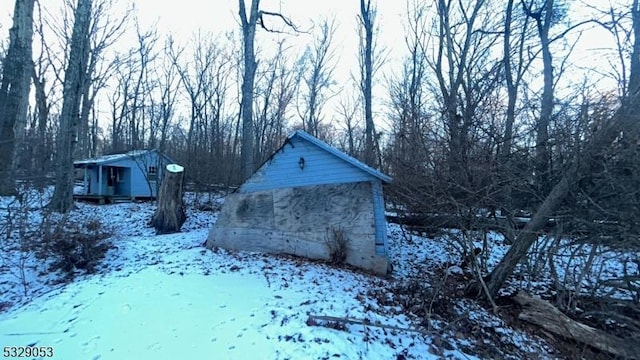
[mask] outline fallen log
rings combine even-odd
[[[523,308],[517,318],[541,327],[547,331],[588,345],[601,351],[631,359],[640,359],[640,345],[637,340],[620,338],[574,320],[563,313],[550,303],[542,299],[533,297],[525,292],[518,292],[513,299]]]

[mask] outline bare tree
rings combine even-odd
[[[376,13],[376,9],[375,5],[372,6],[371,0],[360,0],[360,11],[359,18],[361,26],[360,43],[360,56],[361,82],[361,90],[364,102],[365,132],[365,142],[364,159],[365,163],[371,166],[375,166],[378,150],[376,144],[376,138],[375,124],[373,120],[372,98],[373,78],[375,65],[374,62],[374,34]]]
[[[457,179],[458,186],[467,187],[472,175],[469,171],[470,141],[471,132],[476,126],[475,119],[479,105],[483,100],[484,93],[494,86],[498,62],[490,58],[489,52],[499,38],[489,30],[497,28],[486,0],[478,0],[467,3],[457,2],[450,0],[437,0],[437,18],[435,23],[437,39],[435,58],[431,62],[437,81],[439,96],[442,103],[442,112],[449,141],[448,156],[448,166],[451,179]]]
[[[157,56],[157,52],[155,47],[158,40],[157,29],[153,28],[143,32],[136,23],[136,31],[138,42],[138,46],[135,50],[136,63],[138,71],[135,77],[131,94],[126,94],[127,98],[131,98],[129,122],[130,148],[135,149],[143,148],[145,145],[144,137],[145,137],[146,104],[155,85],[149,78],[152,65]]]
[[[574,154],[571,162],[556,184],[554,185],[523,230],[519,232],[513,244],[503,258],[486,279],[487,297],[496,297],[499,290],[538,237],[537,232],[544,227],[548,220],[567,198],[571,190],[579,182],[589,178],[594,163],[602,163],[603,157],[613,147],[625,142],[624,138],[632,138],[631,143],[637,140],[638,129],[637,114],[640,108],[640,93],[631,89],[637,89],[638,84],[631,79],[639,79],[640,61],[631,61],[632,65],[629,70],[628,97],[623,100],[620,106],[614,114],[605,118],[579,151]],[[638,0],[634,0],[632,6],[632,15],[634,34],[631,58],[640,59],[640,6]],[[477,292],[480,286],[475,282],[470,288]]]
[[[202,146],[206,147],[206,138],[209,135],[207,130],[209,126],[207,112],[207,106],[211,100],[212,94],[210,90],[213,86],[212,81],[211,74],[216,64],[217,58],[222,54],[215,44],[211,39],[210,35],[197,34],[193,42],[193,61],[188,61],[185,66],[178,65],[182,83],[187,93],[190,103],[190,118],[187,136],[188,153],[193,161],[196,153],[200,151]],[[191,165],[190,162],[186,165]]]
[[[503,44],[503,63],[505,80],[505,84],[507,92],[507,104],[502,145],[500,152],[500,164],[504,163],[511,154],[514,135],[514,125],[516,117],[516,109],[518,98],[518,92],[524,75],[533,59],[525,60],[526,41],[529,30],[529,21],[530,17],[526,16],[521,19],[513,14],[515,13],[514,6],[515,0],[508,0],[505,12]],[[514,29],[519,29],[519,32],[514,34]],[[514,35],[518,36],[516,39]]]
[[[280,20],[288,27],[296,31],[298,31],[295,25],[286,17],[280,13],[260,10],[260,0],[251,0],[248,12],[244,0],[239,0],[239,13],[243,38],[243,74],[241,92],[241,102],[242,134],[241,169],[243,180],[252,175],[255,169],[255,161],[254,156],[255,152],[253,138],[254,140],[253,106],[255,77],[258,64],[256,60],[255,49],[255,42],[256,26],[259,26],[265,30],[271,32],[280,32],[282,31],[269,27],[265,22],[265,17],[274,17]]]
[[[327,101],[333,94],[329,93],[332,82],[332,76],[335,69],[336,63],[335,53],[332,48],[332,43],[336,28],[335,20],[331,21],[324,19],[320,25],[320,33],[314,37],[314,42],[312,46],[307,48],[303,57],[303,83],[305,87],[305,92],[301,96],[298,112],[304,125],[304,129],[312,135],[317,137],[320,123],[322,119],[322,110]]]
[[[280,40],[277,51],[272,58],[264,62],[264,68],[258,70],[259,74],[256,84],[256,93],[255,106],[257,110],[254,142],[257,146],[255,156],[261,163],[280,146],[283,137],[287,118],[289,118],[289,110],[294,100],[298,87],[299,76],[292,70],[284,40]]]
[[[242,126],[241,170],[243,179],[250,177],[255,169],[253,154],[254,150],[253,138],[254,134],[253,117],[253,99],[255,75],[257,66],[255,55],[254,45],[256,28],[260,14],[259,7],[260,0],[252,0],[250,6],[250,11],[247,12],[244,0],[239,0],[239,14],[241,22],[243,37],[243,69],[241,106]]]
[[[222,182],[228,174],[232,173],[233,166],[237,164],[237,161],[228,161],[225,156],[225,152],[233,153],[233,150],[228,150],[230,141],[226,142],[225,135],[231,136],[233,125],[232,120],[237,118],[229,113],[230,99],[230,88],[233,86],[234,80],[232,76],[234,64],[233,55],[229,45],[220,50],[224,55],[217,58],[217,64],[214,68],[211,75],[213,84],[208,105],[211,116],[211,136],[209,146],[209,151],[211,154],[211,168],[215,170],[211,179],[217,182]]]
[[[341,148],[351,156],[358,157],[362,150],[361,141],[363,130],[357,123],[357,114],[360,108],[360,97],[351,97],[348,95],[341,95],[335,110],[342,126],[342,139],[338,142]]]
[[[168,134],[169,126],[175,112],[175,107],[179,83],[179,72],[175,63],[168,54],[173,54],[174,41],[172,37],[168,36],[165,41],[164,50],[165,55],[162,60],[161,66],[155,69],[156,77],[159,81],[160,99],[156,100],[152,99],[154,111],[153,114],[153,122],[152,129],[156,129],[159,133],[160,139],[156,142],[157,137],[154,130],[151,131],[151,147],[158,147],[160,152],[164,152]]]
[[[554,13],[557,11],[555,7],[554,0],[544,0],[543,4],[537,9],[533,8],[533,3],[522,2],[523,9],[527,15],[535,20],[541,47],[543,64],[543,75],[544,83],[539,117],[536,126],[537,133],[536,144],[536,159],[535,163],[536,180],[536,184],[539,190],[544,192],[548,186],[551,156],[549,146],[549,126],[553,112],[554,104],[554,76],[553,61],[550,46],[551,43],[549,35],[549,31],[555,20]]]
[[[78,142],[75,155],[79,158],[86,158],[96,155],[97,137],[97,119],[90,120],[95,101],[99,91],[105,88],[116,63],[112,61],[105,61],[105,52],[122,36],[132,11],[127,10],[123,16],[116,17],[112,15],[115,0],[98,0],[94,5],[89,32],[90,40],[90,55],[87,68],[87,75],[82,85],[82,95],[81,108],[78,127]]]
[[[75,10],[75,17],[70,47],[69,59],[65,74],[63,93],[63,103],[60,118],[60,127],[58,135],[56,156],[57,160],[55,189],[50,204],[51,209],[55,211],[65,213],[73,208],[73,187],[74,183],[73,158],[74,148],[77,141],[78,121],[82,96],[81,91],[83,82],[86,81],[89,56],[89,33],[92,9],[92,0],[78,0],[77,6]]]
[[[153,64],[158,55],[156,48],[158,37],[155,27],[145,30],[141,29],[140,25],[136,21],[136,33],[137,45],[115,59],[112,66],[118,82],[109,100],[112,108],[111,143],[111,152],[116,152],[134,149],[140,149],[146,146],[147,126],[148,110],[151,95],[156,84],[152,76]]]
[[[49,117],[54,99],[52,99],[55,90],[59,85],[55,76],[51,77],[48,71],[52,68],[51,60],[47,55],[48,52],[47,45],[44,39],[45,29],[44,31],[45,23],[43,19],[41,4],[37,2],[37,20],[35,20],[35,30],[39,43],[40,52],[35,56],[34,65],[32,76],[35,92],[35,107],[32,122],[38,123],[31,126],[32,132],[35,128],[35,134],[31,141],[32,145],[32,149],[29,153],[32,164],[32,174],[37,180],[34,184],[40,187],[44,186],[47,172],[51,169],[51,154],[53,154],[53,136],[49,136],[47,131],[49,123]]]
[[[408,5],[405,41],[408,53],[397,79],[389,80],[390,101],[392,124],[392,137],[389,161],[396,171],[405,166],[410,166],[416,158],[427,159],[428,153],[422,152],[428,148],[424,140],[430,135],[425,123],[429,117],[428,110],[428,65],[425,51],[428,47],[427,16],[429,8],[423,3],[414,0]]]
[[[16,0],[14,8],[13,25],[10,31],[10,41],[6,56],[2,63],[2,77],[0,87],[0,129],[0,195],[14,194],[15,190],[13,174],[13,161],[15,146],[15,128],[23,127],[26,122],[31,75],[33,70],[32,53],[34,0]]]
[[[197,187],[204,186],[221,177],[223,161],[222,157],[224,140],[222,129],[224,121],[224,110],[227,103],[227,89],[229,88],[232,56],[228,56],[229,49],[221,38],[216,38],[209,34],[197,33],[193,39],[192,44],[192,54],[188,59],[184,57],[184,53],[171,51],[169,55],[173,60],[180,77],[181,83],[189,103],[189,118],[187,130],[186,147],[187,158],[185,160],[190,181],[194,182]],[[205,167],[195,165],[204,163],[210,165]]]

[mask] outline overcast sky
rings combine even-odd
[[[334,43],[336,54],[339,59],[339,64],[334,73],[338,84],[344,84],[350,79],[351,73],[357,73],[358,62],[357,57],[358,52],[357,15],[359,11],[359,0],[325,0],[321,1],[297,0],[262,0],[260,5],[262,10],[279,12],[287,16],[303,31],[312,32],[314,25],[324,18],[330,19],[335,18],[337,28]],[[239,29],[238,18],[238,1],[234,0],[215,1],[216,6],[208,5],[203,7],[202,3],[209,3],[201,0],[185,0],[160,2],[156,0],[136,0],[135,3],[141,17],[148,21],[158,21],[160,29],[166,30],[186,39],[194,32],[199,29],[216,33]],[[402,18],[406,11],[404,0],[378,1],[378,15],[377,20],[380,27],[379,42],[388,48],[394,46],[401,48],[403,41],[403,27]],[[312,41],[313,33],[287,34],[269,34],[259,31],[258,36],[261,40],[257,44],[264,50],[275,47],[277,41],[281,38],[286,38],[287,44],[297,44],[301,50]],[[400,58],[400,51],[389,52],[390,63]]]
[[[236,0],[217,0],[213,1],[193,0],[164,1],[152,0],[118,0],[123,7],[133,3],[143,27],[157,23],[160,33],[172,33],[178,39],[186,42],[198,29],[216,34],[238,29],[238,4]],[[301,30],[310,32],[322,18],[334,18],[338,27],[334,42],[336,54],[341,63],[335,71],[336,81],[340,84],[345,84],[349,79],[351,73],[357,71],[357,54],[358,50],[357,17],[359,6],[359,0],[326,0],[322,1],[292,0],[261,0],[261,10],[280,12],[292,19]],[[377,21],[381,29],[379,42],[389,47],[393,44],[402,44],[403,30],[402,17],[405,12],[405,1],[379,1]],[[261,48],[268,51],[270,43],[274,44],[282,37],[286,37],[287,44],[297,44],[301,47],[311,43],[313,34],[308,33],[276,35],[260,32],[259,36],[263,41],[257,43]],[[0,0],[0,37],[6,40],[11,23],[14,0]],[[51,9],[62,4],[64,0],[40,0]],[[390,52],[389,59],[400,58],[399,52]],[[121,40],[120,46],[127,47]]]
[[[238,29],[237,18],[237,0],[216,0],[212,1],[198,0],[133,0],[119,0],[122,5],[134,3],[142,25],[147,26],[157,22],[160,33],[173,33],[177,39],[187,41],[196,30],[210,31],[215,34]],[[338,27],[335,42],[337,55],[340,59],[335,75],[338,83],[343,84],[348,81],[350,73],[357,72],[357,53],[358,49],[357,20],[356,16],[359,12],[359,0],[325,0],[321,1],[299,0],[262,0],[261,5],[262,10],[280,12],[288,16],[303,30],[309,30],[323,18],[335,18]],[[377,0],[378,12],[377,20],[380,30],[378,41],[388,49],[388,60],[378,77],[380,86],[383,76],[399,71],[399,61],[405,53],[403,28],[406,15],[406,0]],[[599,66],[604,71],[608,71],[601,48],[614,46],[606,32],[593,30],[584,33],[572,57],[583,67]],[[15,0],[0,0],[0,38],[6,39],[11,25],[11,14]],[[259,46],[266,48],[279,37],[286,36],[289,44],[309,44],[313,37],[309,34],[287,35],[262,34]],[[570,0],[570,12],[575,22],[590,17],[588,8],[582,0]],[[589,4],[605,8],[609,6],[609,0],[585,0]],[[581,81],[584,76],[576,73],[565,80],[567,84],[577,81]],[[63,0],[39,0],[49,7],[54,7],[56,3],[62,4]],[[384,88],[379,86],[377,93],[380,98],[386,95]],[[433,0],[426,2],[432,4]]]
[[[142,24],[147,25],[157,22],[160,32],[170,32],[181,38],[186,40],[198,29],[218,33],[237,29],[237,0],[216,0],[212,1],[198,0],[116,0],[123,4],[134,4]],[[302,29],[310,29],[322,18],[335,18],[339,27],[336,38],[337,50],[344,64],[350,58],[356,58],[358,40],[356,15],[359,11],[359,0],[325,0],[321,1],[293,0],[262,0],[261,9],[280,12],[287,15]],[[380,28],[379,42],[389,49],[391,60],[401,57],[403,49],[403,22],[406,15],[406,0],[377,0],[378,24]],[[0,38],[6,39],[11,25],[11,15],[15,0],[0,0]],[[595,31],[579,44],[581,51],[610,45],[610,38],[600,31]],[[583,0],[569,0],[572,15],[578,20],[590,16]],[[307,34],[289,35],[287,41],[305,43],[311,42],[311,35]],[[607,8],[610,1],[619,2],[621,0],[587,0],[587,4]],[[57,3],[61,4],[64,0],[40,0],[48,7],[52,8]],[[590,51],[576,56],[584,59],[590,57],[594,54]]]

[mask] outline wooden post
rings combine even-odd
[[[85,165],[83,168],[83,186],[84,194],[87,195],[89,194],[89,184],[87,167]]]
[[[156,234],[163,234],[179,232],[181,227],[186,219],[182,198],[182,187],[184,167],[174,164],[170,164],[165,167],[166,172],[161,183],[160,190],[158,196],[158,203],[156,211],[151,220],[151,224],[156,230]]]
[[[102,165],[98,165],[98,195],[101,196],[103,195],[103,176]]]

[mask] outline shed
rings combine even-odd
[[[83,186],[81,192],[75,194],[75,198],[97,200],[101,202],[134,199],[152,199],[156,197],[165,166],[174,162],[154,148],[150,150],[135,150],[124,153],[107,155],[96,158],[74,161],[74,167],[80,170]]]
[[[388,265],[387,250],[387,233],[382,184],[391,182],[391,178],[323,142],[303,131],[299,130],[288,136],[284,143],[251,177],[226,199],[219,216],[208,237],[207,246],[231,249],[290,254],[315,259],[330,259],[329,244],[336,229],[342,232],[348,238],[345,263],[381,274],[386,274]]]

